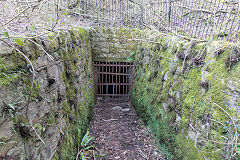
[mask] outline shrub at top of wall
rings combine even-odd
[[[240,54],[238,46],[225,42],[216,42],[202,43],[190,42],[174,36],[164,36],[158,40],[158,44],[142,44],[137,50],[135,57],[136,67],[132,97],[132,102],[136,109],[138,114],[150,127],[154,132],[162,147],[168,149],[167,153],[169,158],[171,157],[170,151],[173,155],[172,159],[233,159],[240,156],[239,142],[237,139],[240,129],[239,123],[234,124],[233,121],[240,117],[239,113],[240,97],[239,99],[240,89]]]
[[[88,32],[83,28],[76,28],[69,31],[61,31],[58,33],[49,33],[44,39],[34,39],[30,40],[18,39],[15,42],[21,46],[17,46],[32,62],[37,72],[28,108],[26,104],[31,86],[32,72],[30,65],[14,49],[3,43],[0,44],[0,132],[0,156],[8,155],[22,159],[71,159],[75,159],[80,142],[87,128],[87,126],[94,104],[94,93],[92,75],[92,58]],[[54,59],[52,62],[41,48],[46,50]],[[37,135],[41,136],[43,143]],[[35,129],[34,132],[31,123]]]

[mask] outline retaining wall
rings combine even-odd
[[[160,146],[165,152],[167,157],[175,159],[231,159],[231,155],[240,149],[237,146],[234,134],[239,134],[239,127],[238,122],[234,125],[232,120],[236,121],[239,117],[240,93],[240,58],[239,45],[223,41],[200,42],[186,39],[168,34],[162,34],[149,30],[144,30],[124,28],[120,29],[115,28],[111,29],[97,28],[96,32],[92,32],[92,41],[93,59],[100,59],[111,61],[121,60],[122,61],[135,61],[136,65],[132,96],[132,103],[135,107],[137,112],[140,117],[149,127],[155,134]]]
[[[30,96],[30,100],[27,106],[32,80],[32,70],[30,66],[22,56],[12,47],[3,42],[0,43],[0,113],[0,156],[5,154],[10,155],[19,159],[40,159],[75,159],[78,147],[87,129],[89,119],[91,115],[94,104],[94,96],[92,66],[92,55],[88,31],[83,28],[76,28],[69,31],[59,31],[59,33],[50,33],[40,39],[31,39],[32,41],[24,39],[12,39],[17,44],[14,46],[24,53],[32,62],[36,72],[32,93]],[[43,49],[49,53],[55,60],[50,60]],[[42,138],[42,143],[37,134]]]

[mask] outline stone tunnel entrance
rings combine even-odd
[[[127,102],[130,98],[132,89],[133,78],[134,68],[135,64],[132,62],[106,62],[94,61],[93,64],[94,79],[95,89],[95,96],[97,100],[98,101],[102,101],[104,102],[109,101],[117,103]]]

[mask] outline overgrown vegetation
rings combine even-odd
[[[81,160],[87,160],[85,159],[90,158],[89,156],[89,152],[93,152],[95,150],[91,150],[96,146],[90,144],[91,140],[92,142],[93,137],[89,136],[89,132],[88,130],[79,144],[78,155],[77,153],[76,159],[78,160],[80,156],[81,158]],[[79,130],[78,131],[81,135],[81,131]]]

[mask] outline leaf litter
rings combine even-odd
[[[136,114],[135,110],[131,104],[127,103],[118,105],[109,103],[99,104],[95,106],[93,119],[90,124],[90,135],[96,138],[91,142],[95,147],[94,155],[88,159],[97,160],[164,160],[166,159],[162,152],[159,150],[153,135],[143,124],[138,118]]]

